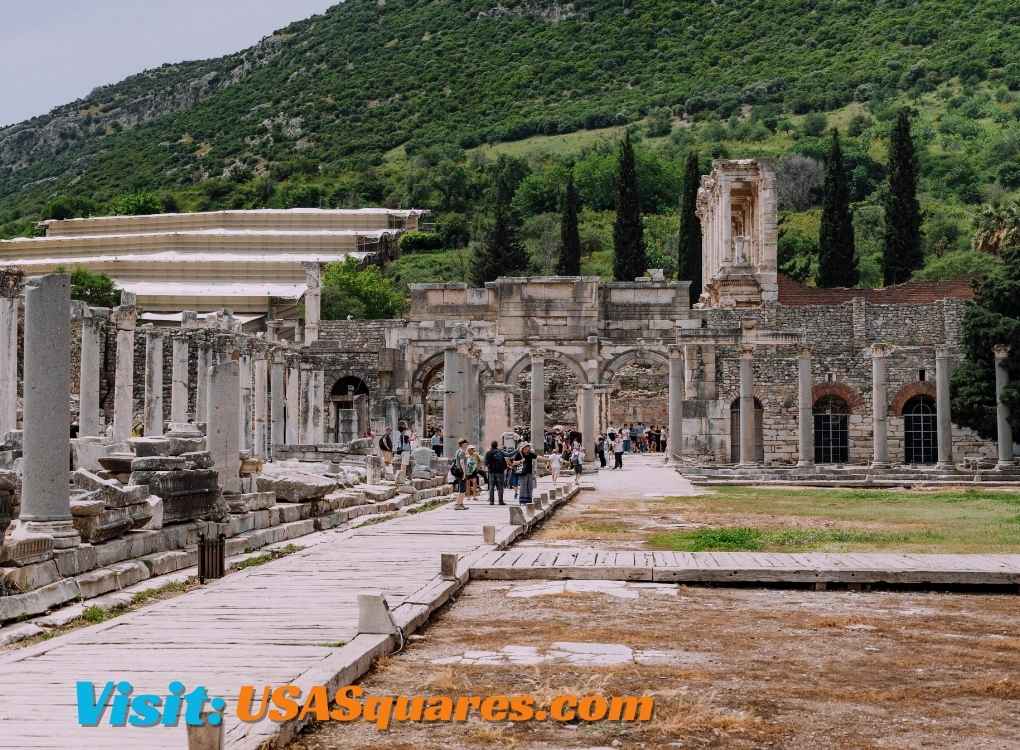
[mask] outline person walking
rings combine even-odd
[[[450,473],[453,478],[455,491],[457,492],[457,497],[454,508],[456,510],[467,510],[464,501],[467,485],[466,462],[468,441],[465,439],[461,439],[458,444],[458,448],[451,464]]]
[[[387,427],[383,436],[379,439],[378,444],[385,467],[389,468],[392,464],[394,448],[391,433],[391,429]]]
[[[623,457],[625,441],[623,440],[622,432],[617,434],[613,444],[614,458],[614,470],[621,469],[623,468]]]
[[[558,479],[560,474],[562,457],[560,453],[554,450],[549,454],[548,458],[551,477],[555,487],[558,482]]]
[[[431,446],[437,457],[441,457],[443,450],[443,443],[442,430],[436,427],[431,438]]]
[[[596,445],[596,454],[600,463],[600,468],[606,468],[607,464],[606,453],[606,436],[603,434],[598,437]]]
[[[482,457],[478,454],[475,446],[469,444],[465,459],[465,472],[467,483],[467,498],[474,498],[478,497],[479,493],[480,472],[482,464]]]
[[[485,466],[488,473],[488,482],[489,504],[494,506],[497,492],[499,505],[504,505],[504,479],[507,468],[506,456],[500,448],[497,441],[492,441],[490,447],[484,458]]]
[[[515,470],[519,479],[519,504],[524,505],[532,503],[534,487],[536,483],[535,472],[535,460],[537,456],[533,451],[530,443],[526,442],[521,445],[520,451],[515,456]]]
[[[584,452],[582,446],[576,446],[571,455],[571,464],[573,468],[575,477],[575,485],[580,483],[583,471]]]

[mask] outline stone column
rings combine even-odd
[[[741,346],[740,361],[740,441],[739,449],[740,463],[743,466],[751,466],[756,463],[755,446],[755,431],[754,427],[755,411],[753,389],[753,345],[747,344]]]
[[[301,433],[300,408],[300,395],[301,373],[297,360],[292,360],[287,368],[286,397],[286,437],[285,444],[290,445],[296,445],[300,443]]]
[[[238,358],[239,370],[239,415],[238,426],[240,445],[240,450],[249,452],[252,448],[252,370],[250,354],[242,352]]]
[[[204,343],[200,343],[197,348],[196,355],[196,384],[195,423],[207,421],[208,386],[210,361],[210,347]]]
[[[324,433],[324,370],[313,370],[311,374],[310,415],[310,443],[317,445],[325,442]]]
[[[163,333],[150,324],[145,327],[146,341],[146,355],[144,385],[144,436],[160,436],[164,434],[163,393]]]
[[[1003,393],[1010,380],[1006,362],[1010,351],[1007,345],[994,346],[995,380],[997,429],[998,452],[998,468],[1009,468],[1014,466],[1013,453],[1013,435],[1010,421],[1010,409],[1002,400]]]
[[[268,411],[269,407],[268,398],[268,387],[269,365],[266,354],[261,352],[256,355],[254,373],[255,377],[254,392],[254,409],[255,427],[254,434],[253,455],[265,458],[268,454],[267,450],[269,426]]]
[[[673,461],[681,461],[683,454],[683,411],[684,389],[684,359],[682,346],[670,345],[669,350],[668,397],[668,458]]]
[[[952,447],[952,431],[950,385],[950,378],[952,370],[952,363],[950,353],[947,347],[939,345],[936,349],[936,410],[938,462],[935,469],[944,470],[951,470],[955,469]]]
[[[101,347],[102,322],[108,318],[108,310],[91,309],[85,306],[82,312],[79,372],[79,437],[94,437],[100,435],[100,404],[99,400],[100,382],[100,374],[102,366]]]
[[[275,319],[267,321],[266,326],[267,327],[266,334],[266,342],[275,343],[280,340],[279,333],[282,324],[282,320]]]
[[[544,400],[544,352],[538,350],[531,352],[531,441],[537,452],[541,450],[544,442],[545,413]]]
[[[595,462],[595,448],[596,444],[595,423],[595,405],[594,386],[589,384],[581,385],[581,412],[579,422],[580,431],[582,435],[582,445],[584,453],[584,459],[590,468],[597,471],[598,466]]]
[[[304,344],[309,345],[318,340],[319,331],[321,300],[320,277],[320,265],[316,263],[303,263],[306,276],[307,290],[305,294],[304,314],[305,318]]]
[[[299,436],[299,444],[306,445],[311,442],[310,437],[312,433],[312,418],[311,414],[312,394],[312,368],[310,364],[301,362],[300,369],[299,404],[298,412]]]
[[[119,442],[125,441],[131,437],[134,413],[133,387],[134,371],[134,344],[137,310],[132,297],[125,301],[126,294],[122,292],[122,305],[114,309],[112,317],[117,333],[116,366],[114,404],[114,420],[113,439]]]
[[[218,476],[219,486],[224,493],[239,493],[241,488],[239,474],[240,460],[239,456],[240,452],[238,427],[240,403],[239,364],[235,361],[226,361],[210,367],[209,398],[209,422],[207,432],[208,449],[211,453]]]
[[[797,466],[801,468],[812,468],[814,464],[814,444],[812,388],[811,350],[805,347],[800,350],[798,358],[798,394],[799,458]]]
[[[186,333],[180,332],[172,337],[172,370],[171,393],[171,412],[170,421],[174,423],[188,423],[189,387],[189,340]]]
[[[463,395],[462,404],[463,436],[472,444],[479,448],[480,437],[479,432],[480,391],[479,386],[479,367],[474,355],[468,349],[461,353]]]
[[[872,404],[873,420],[873,457],[872,468],[888,468],[889,464],[887,435],[888,423],[888,402],[887,385],[888,357],[892,350],[890,346],[883,344],[874,344],[872,348],[873,376]]]
[[[487,384],[484,389],[483,400],[484,428],[483,443],[487,451],[489,443],[494,440],[499,441],[503,433],[509,431],[512,427],[512,387],[504,384]]]
[[[17,429],[18,353],[18,320],[19,296],[22,291],[23,275],[20,271],[7,269],[0,272],[0,437],[7,432]]]
[[[52,537],[54,549],[63,549],[80,545],[80,537],[72,522],[69,491],[70,377],[70,280],[66,274],[50,274],[30,280],[25,287],[24,422],[21,510],[18,520],[29,534],[44,534]]]
[[[443,433],[444,439],[444,456],[451,459],[457,451],[457,442],[463,437],[461,425],[462,392],[461,371],[461,359],[455,347],[449,347],[444,352],[444,381],[443,385],[444,401]]]
[[[285,366],[282,352],[277,351],[273,353],[270,371],[270,417],[271,421],[270,448],[270,455],[273,455],[273,446],[286,444],[285,376]]]

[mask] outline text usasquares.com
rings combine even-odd
[[[399,722],[464,722],[474,715],[486,722],[523,722],[534,721],[581,722],[615,721],[622,722],[642,722],[651,720],[654,712],[654,698],[649,696],[605,696],[598,694],[556,696],[546,705],[540,705],[533,695],[446,696],[366,695],[360,686],[344,686],[331,695],[325,685],[314,686],[305,694],[297,685],[267,686],[257,690],[253,685],[241,686],[237,708],[238,719],[245,722],[255,722],[267,718],[275,723],[300,719],[346,722],[367,721],[384,730]]]

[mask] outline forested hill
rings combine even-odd
[[[505,0],[348,0],[323,14],[291,25],[246,51],[214,60],[167,66],[94,91],[89,97],[22,124],[0,129],[0,236],[24,231],[55,195],[71,195],[101,205],[117,195],[144,190],[187,190],[211,179],[243,182],[266,174],[282,181],[296,169],[320,175],[365,170],[399,145],[408,153],[441,143],[461,147],[629,123],[665,107],[677,118],[725,120],[763,107],[787,115],[833,111],[853,101],[868,102],[911,91],[919,95],[953,79],[966,89],[991,81],[1008,89],[1020,88],[1020,6],[1012,0],[714,0],[578,0],[572,3]]]

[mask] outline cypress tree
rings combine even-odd
[[[621,147],[616,184],[616,217],[614,227],[614,276],[616,280],[630,281],[645,274],[647,270],[647,261],[643,235],[640,196],[635,157],[629,133],[626,133]]]
[[[578,197],[572,173],[568,177],[563,202],[563,207],[561,223],[561,243],[556,273],[562,276],[576,276],[580,275],[581,252],[580,239],[578,227]]]
[[[819,270],[817,282],[819,287],[853,287],[859,283],[859,273],[855,251],[855,242],[850,201],[849,182],[840,142],[838,130],[834,130],[827,160],[819,241]]]
[[[482,286],[485,282],[493,281],[499,277],[526,274],[529,266],[529,256],[520,236],[519,220],[509,203],[504,199],[498,198],[494,206],[492,220],[484,235],[481,247],[472,270],[472,281],[477,286]]]
[[[885,284],[890,285],[908,281],[914,271],[921,267],[923,260],[921,228],[922,217],[919,203],[917,199],[918,165],[911,134],[910,118],[906,110],[901,110],[891,136],[889,150],[889,188],[885,209],[885,238],[883,262]]]
[[[692,305],[699,301],[702,291],[702,233],[699,219],[696,214],[697,194],[700,184],[700,171],[697,153],[691,150],[686,161],[686,168],[680,206],[677,279],[690,280],[690,301]]]

